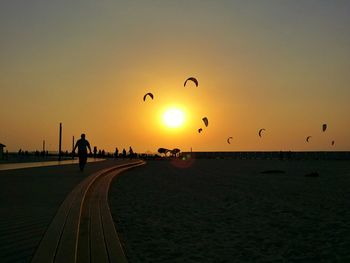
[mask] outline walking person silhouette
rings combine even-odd
[[[81,134],[81,138],[77,141],[73,150],[73,154],[75,152],[76,148],[78,148],[79,166],[81,171],[83,171],[86,163],[87,161],[88,154],[87,149],[89,149],[90,154],[92,153],[91,149],[90,144],[85,138],[85,133]]]

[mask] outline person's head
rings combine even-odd
[[[82,140],[83,139],[85,139],[85,134],[83,132],[81,135]]]

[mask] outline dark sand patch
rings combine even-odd
[[[285,174],[285,171],[281,170],[265,170],[260,173],[264,174]]]
[[[319,173],[317,172],[310,172],[312,173],[308,173],[303,176],[307,177],[319,177]]]

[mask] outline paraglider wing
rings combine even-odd
[[[306,139],[307,142],[309,142],[309,139],[313,136],[308,136]]]
[[[187,79],[186,80],[184,83],[184,88],[186,85],[187,81],[193,81],[195,84],[197,88],[198,86],[198,80],[197,79],[193,77],[190,77]]]
[[[262,132],[266,130],[263,128],[259,130],[259,137],[262,137]]]
[[[333,147],[335,143],[334,139],[331,144],[332,144]]]
[[[144,95],[143,100],[144,102],[146,100],[147,96],[151,97],[152,100],[154,97],[152,93],[148,93]]]
[[[229,137],[227,140],[227,143],[230,144],[230,140],[234,138],[233,137]]]
[[[199,128],[198,131],[198,133],[201,133],[202,132],[202,128]]]
[[[202,118],[202,119],[206,127],[208,126],[208,119],[209,118],[206,117]]]
[[[322,131],[325,132],[327,128],[327,124],[323,124],[322,127]]]

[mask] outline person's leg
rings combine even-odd
[[[79,167],[82,172],[84,168],[84,160],[82,159],[84,159],[82,155],[79,155]]]
[[[83,170],[87,162],[87,159],[88,155],[87,151],[83,153],[82,158],[81,170]]]
[[[81,151],[78,153],[79,157],[79,167],[82,172],[84,168],[87,160],[87,152],[83,151]]]

